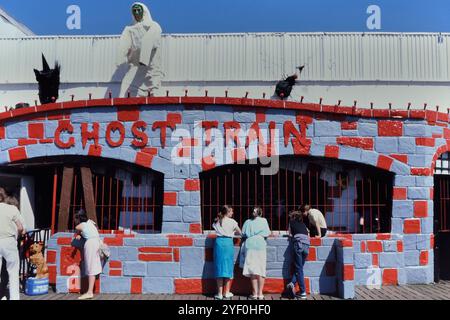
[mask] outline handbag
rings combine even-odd
[[[101,259],[106,260],[108,260],[110,258],[111,252],[109,246],[105,244],[101,239],[100,241],[99,254]]]

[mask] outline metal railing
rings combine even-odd
[[[289,212],[298,209],[301,204],[309,204],[323,213],[327,222],[328,229],[341,233],[379,233],[390,232],[391,222],[392,192],[392,180],[382,173],[368,172],[364,169],[353,168],[346,172],[329,172],[310,166],[305,172],[298,172],[287,169],[280,169],[276,175],[264,176],[260,174],[260,166],[236,165],[209,171],[201,174],[201,204],[203,231],[211,230],[213,222],[221,205],[227,204],[233,207],[235,220],[242,226],[249,217],[254,207],[258,206],[262,209],[272,231],[284,231],[288,229]]]

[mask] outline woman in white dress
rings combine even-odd
[[[267,220],[263,216],[263,212],[261,208],[257,207],[253,211],[251,218],[244,223],[242,232],[244,240],[241,250],[243,259],[241,259],[240,264],[243,269],[243,275],[247,277],[251,278],[252,292],[250,299],[255,300],[257,299],[264,300],[263,291],[266,274],[267,248],[266,239],[271,233]]]
[[[102,266],[99,251],[101,242],[99,233],[97,228],[95,222],[89,219],[83,209],[81,210],[75,215],[75,228],[78,234],[76,238],[80,240],[82,237],[85,241],[83,249],[84,275],[88,277],[89,283],[88,291],[78,298],[81,300],[92,299],[94,296],[93,292],[96,278],[102,271]]]

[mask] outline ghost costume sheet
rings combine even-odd
[[[145,96],[150,92],[155,95],[156,90],[160,88],[162,75],[161,68],[161,36],[162,32],[161,28],[157,22],[153,21],[149,10],[146,5],[137,2],[132,5],[132,10],[133,24],[125,28],[120,39],[120,45],[119,64],[128,63],[130,67],[122,82],[120,93],[121,98],[126,96],[128,91],[134,95]]]

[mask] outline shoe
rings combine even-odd
[[[250,300],[258,300],[258,296],[251,295],[247,298]]]
[[[293,283],[292,282],[288,284],[287,284],[286,288],[288,293],[289,293],[292,298],[294,298],[296,296],[295,287]]]
[[[258,300],[265,300],[265,296],[263,295],[262,295],[258,297]]]
[[[233,293],[229,292],[223,296],[225,297],[223,298],[230,299],[235,295]]]
[[[296,294],[297,299],[307,299],[307,295],[304,291],[304,293],[300,293]]]
[[[214,298],[216,300],[223,300],[223,295],[215,295]]]
[[[86,300],[93,299],[94,295],[93,294],[89,294],[87,293],[85,294],[84,294],[77,299],[80,300]]]

